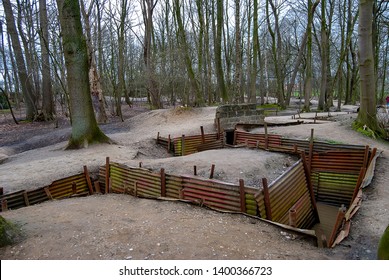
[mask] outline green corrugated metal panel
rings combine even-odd
[[[110,167],[111,189],[112,192],[121,193],[128,193],[135,194],[142,196],[152,196],[157,197],[161,196],[161,181],[160,174],[157,174],[145,169],[128,167],[120,164],[115,163],[111,163]]]

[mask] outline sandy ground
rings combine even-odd
[[[356,114],[342,114],[329,121],[291,126],[270,128],[270,132],[298,138],[309,138],[313,127],[315,139],[354,144],[369,145],[382,151],[376,167],[376,175],[371,185],[364,192],[362,207],[353,219],[349,237],[334,249],[319,249],[312,238],[287,231],[262,221],[240,215],[220,213],[193,205],[176,202],[159,201],[136,198],[125,195],[99,195],[48,202],[2,213],[5,218],[20,225],[24,236],[17,244],[0,249],[0,259],[220,259],[376,259],[377,242],[389,222],[389,164],[389,145],[363,136],[351,130],[350,125]],[[155,145],[156,134],[173,137],[200,133],[200,126],[204,127],[205,132],[214,132],[215,107],[190,109],[169,109],[149,111],[141,107],[125,108],[125,122],[119,122],[114,118],[100,128],[117,144],[91,146],[86,149],[75,151],[64,151],[71,128],[66,120],[59,121],[58,125],[37,123],[14,125],[8,116],[2,116],[0,123],[0,184],[6,193],[22,189],[34,189],[48,184],[57,179],[80,172],[85,164],[93,174],[108,156],[114,161],[137,167],[140,161],[144,167],[158,171],[163,166],[168,173],[181,174],[190,174],[196,164],[199,176],[208,177],[212,163],[216,165],[215,178],[234,183],[243,178],[248,186],[258,186],[262,176],[272,181],[297,159],[288,155],[248,149],[227,149],[203,152],[184,157],[174,158],[162,148]],[[268,118],[269,121],[279,121],[290,116]]]

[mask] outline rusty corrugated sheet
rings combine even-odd
[[[280,147],[281,145],[281,136],[279,135],[269,134],[268,133],[267,138],[265,134],[256,134],[243,131],[241,131],[235,130],[235,137],[236,145],[243,144],[247,145],[249,147],[257,147],[264,148],[266,144],[266,140],[267,142],[268,148],[275,147]]]
[[[220,149],[224,147],[223,141],[221,140],[215,140],[217,141],[207,142],[203,144],[199,144],[201,145],[197,146],[197,151],[199,152],[209,150]]]
[[[194,201],[204,205],[223,210],[239,212],[241,211],[240,203],[240,199],[239,186],[226,183],[220,182],[213,180],[205,180],[196,178],[186,177],[182,176],[182,181],[183,186],[182,193],[182,199],[187,200]]]
[[[272,220],[279,223],[288,224],[289,218],[289,212],[291,209],[297,211],[296,227],[302,227],[309,228],[316,222],[315,219],[314,210],[310,198],[309,190],[303,163],[300,159],[284,173],[269,185],[269,191],[270,205],[272,213]],[[262,217],[266,217],[266,214],[263,191],[259,191],[255,196],[257,202],[259,213]]]
[[[87,180],[84,173],[82,173],[71,176],[58,180],[54,181],[49,187],[50,195],[51,193],[52,198],[56,199],[69,197],[70,196],[74,194],[73,191],[73,183],[77,184],[76,185],[76,194],[80,194],[82,193],[89,192],[89,189],[87,184]]]
[[[22,190],[20,191],[19,191],[7,194],[0,196],[0,201],[6,201],[7,205],[7,209],[16,209],[27,206],[25,199],[26,190]]]
[[[117,193],[129,193],[133,195],[140,196],[150,196],[157,197],[161,196],[161,179],[160,174],[154,173],[148,170],[140,168],[133,168],[123,165],[116,163],[111,163],[110,168],[111,187],[111,191]]]
[[[180,197],[180,192],[182,188],[182,177],[177,175],[167,174],[166,175],[165,181],[166,183],[166,196],[170,198],[179,199]]]
[[[27,195],[29,202],[30,205],[41,203],[46,201],[50,199],[49,198],[44,189],[47,187],[42,187],[34,190],[28,191],[27,190]]]
[[[199,146],[203,143],[203,139],[202,135],[195,135],[193,136],[185,136],[179,137],[172,139],[174,148],[174,155],[177,156],[187,155],[192,154],[197,152],[198,146]],[[204,143],[213,142],[217,141],[218,140],[218,136],[217,132],[212,134],[204,134]],[[182,149],[182,143],[184,140],[184,152]]]

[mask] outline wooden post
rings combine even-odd
[[[168,136],[167,151],[170,152],[171,138],[170,133]]]
[[[364,175],[366,172],[366,168],[363,168],[363,166],[360,170],[359,176],[354,190],[352,198],[350,204],[352,204],[352,203],[356,197],[359,191],[361,184],[363,180]]]
[[[84,172],[87,182],[87,183],[89,190],[89,194],[92,195],[94,193],[92,184],[90,176],[86,165],[84,167]]]
[[[314,120],[314,124],[316,124],[317,115],[317,111],[316,110]]]
[[[330,248],[331,247],[336,238],[336,236],[340,227],[341,227],[344,217],[345,217],[346,209],[343,204],[339,209],[338,212],[335,224],[332,231],[330,239],[328,244]]]
[[[50,200],[53,200],[53,198],[49,189],[49,187],[45,187],[44,190],[47,196]]]
[[[239,183],[240,197],[240,204],[241,212],[245,213],[247,212],[246,205],[245,190],[244,185],[244,181],[243,179],[239,179]]]
[[[370,158],[368,162],[368,164],[366,168],[368,168],[370,165],[374,157],[376,156],[377,148],[373,148],[371,155],[370,153]]]
[[[197,167],[195,164],[193,167],[194,172],[194,176],[197,176]]]
[[[76,182],[72,182],[72,193],[75,194],[77,193],[77,186]]]
[[[202,144],[206,143],[205,142],[205,137],[204,130],[203,126],[200,127],[201,133]]]
[[[220,138],[221,131],[220,122],[220,118],[217,118],[217,140],[221,139]]]
[[[308,192],[309,190],[311,202],[314,210],[314,214],[317,222],[319,223],[320,221],[319,215],[316,203],[316,201],[312,184],[311,179],[311,171],[308,167],[306,162],[305,153],[306,152],[302,151],[301,156],[304,168],[305,177],[307,182]]]
[[[182,135],[181,140],[181,155],[184,156],[185,154],[185,135]]]
[[[211,168],[210,177],[208,178],[213,179],[214,175],[215,164],[212,164]]]
[[[100,185],[99,181],[95,181],[94,184],[95,192],[97,193],[101,193]]]
[[[311,135],[309,147],[309,166],[308,164],[309,171],[311,171],[312,163],[313,152],[314,140],[314,129],[311,129]]]
[[[108,181],[108,193],[111,193],[112,191],[112,178],[110,177]]]
[[[166,197],[166,178],[165,169],[163,168],[162,167],[160,172],[161,176],[161,197]]]
[[[263,189],[264,197],[264,201],[266,213],[266,219],[267,219],[271,221],[272,219],[272,213],[271,209],[270,196],[269,192],[268,183],[266,178],[262,178]]]
[[[268,133],[267,124],[266,121],[264,125],[265,133],[265,150],[268,150]]]
[[[368,167],[368,162],[369,146],[367,145],[366,144],[365,149],[363,164],[363,167],[366,168]]]
[[[294,209],[290,209],[289,212],[289,226],[296,227],[297,227],[297,211]]]
[[[5,199],[1,201],[2,211],[3,212],[4,212],[8,210],[8,204],[6,199]]]
[[[160,132],[159,133],[158,131],[157,136],[156,144],[159,144]]]
[[[23,194],[24,199],[26,207],[27,206],[29,206],[30,205],[27,193],[27,191],[24,191]]]
[[[108,157],[106,157],[106,161],[105,174],[105,193],[108,193],[109,187],[110,170],[110,158]]]
[[[137,197],[137,193],[138,185],[137,187],[138,183],[137,181],[134,181],[134,196]]]

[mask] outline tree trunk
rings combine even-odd
[[[240,0],[235,0],[235,55],[235,69],[233,86],[234,90],[233,91],[235,96],[234,99],[235,103],[243,103],[244,99],[241,89],[242,77],[242,50],[241,41],[240,18]]]
[[[91,2],[87,12],[83,3],[81,1],[81,11],[84,19],[84,23],[86,35],[87,47],[88,58],[90,67],[89,72],[89,79],[91,91],[92,99],[92,103],[98,123],[106,123],[108,119],[105,109],[105,102],[100,80],[100,76],[98,72],[93,52],[92,39],[90,23],[90,15],[92,11],[93,6],[95,2]]]
[[[215,68],[217,80],[218,88],[221,97],[224,103],[228,101],[227,89],[225,84],[224,73],[222,63],[222,39],[223,23],[224,13],[223,0],[217,0],[216,3],[217,4],[216,11],[216,23],[213,21],[214,26],[216,25],[216,33],[214,33],[215,41],[214,47],[215,55]]]
[[[357,121],[361,126],[365,125],[372,130],[378,132],[380,131],[376,116],[376,97],[375,99],[376,89],[375,87],[376,83],[375,78],[374,57],[372,36],[373,30],[372,26],[373,18],[373,8],[374,0],[359,0],[359,14],[360,14],[358,31],[359,41],[359,56],[360,78],[360,109],[358,114]]]
[[[87,47],[85,38],[82,29],[79,1],[69,0],[57,0],[62,36],[62,42],[64,51],[65,61],[67,72],[67,78],[69,93],[70,109],[72,121],[72,132],[68,146],[69,149],[76,149],[86,147],[90,144],[95,143],[110,142],[109,138],[101,131],[97,124],[92,105],[88,73],[89,69]]]
[[[49,51],[49,39],[48,24],[47,13],[46,0],[39,0],[40,30],[40,37],[42,53],[41,55],[42,59],[42,113],[45,120],[52,120],[55,112],[54,105],[52,86],[51,79],[50,58]]]
[[[327,67],[328,69],[327,61],[328,43],[326,15],[326,0],[322,0],[321,5],[321,60],[321,80],[320,93],[318,105],[318,110],[324,110],[325,106],[325,102],[327,93]]]
[[[29,75],[28,75],[23,55],[23,53],[19,39],[16,27],[10,0],[2,0],[4,8],[7,24],[7,30],[9,35],[10,35],[15,56],[19,78],[26,107],[26,119],[32,121],[37,114],[37,108],[35,103],[36,101],[33,92],[31,80]]]
[[[175,0],[174,5],[176,19],[178,27],[178,41],[183,53],[187,72],[190,81],[191,89],[195,94],[195,100],[196,106],[203,106],[203,98],[197,81],[195,75],[192,65],[191,59],[189,55],[189,50],[187,44],[185,32],[180,9],[181,9],[179,1]]]
[[[157,82],[155,79],[155,74],[151,48],[152,48],[153,19],[153,12],[156,4],[158,0],[154,1],[155,0],[142,0],[142,8],[143,18],[145,26],[145,32],[143,48],[143,52],[144,62],[146,70],[146,74],[148,82],[147,83],[147,90],[151,100],[151,107],[154,109],[159,109],[163,107],[160,99],[160,95],[159,91],[157,87]]]

